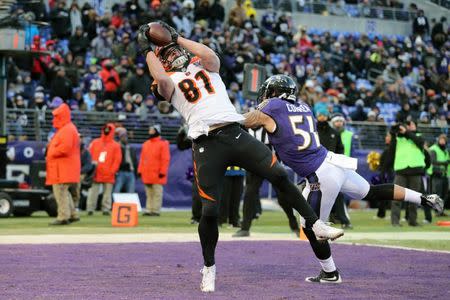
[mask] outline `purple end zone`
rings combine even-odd
[[[100,244],[50,245],[0,245],[0,299],[63,299],[193,299],[204,298],[237,299],[450,299],[450,254],[334,244],[332,248],[335,260],[341,271],[344,283],[340,285],[319,285],[303,282],[306,276],[316,275],[320,268],[313,255],[308,243],[279,241],[259,242],[238,241],[234,242],[219,242],[216,259],[217,267],[216,293],[206,296],[199,291],[201,260],[201,251],[199,243]]]

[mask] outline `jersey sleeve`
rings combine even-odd
[[[265,103],[263,102],[258,108],[260,111],[268,115],[274,119],[274,121],[276,116],[278,110],[279,112],[280,106],[279,100],[275,99],[272,100],[268,101]]]

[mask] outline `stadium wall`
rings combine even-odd
[[[164,188],[163,203],[163,207],[171,207],[178,208],[191,206],[191,183],[186,176],[186,171],[193,166],[191,152],[190,150],[181,151],[174,145],[170,145],[171,157],[168,178],[168,183]],[[36,160],[46,160],[44,155],[46,144],[45,142],[28,141],[14,142],[8,144],[8,156],[11,160],[7,166],[7,179],[14,180],[30,182],[29,176],[31,163]],[[374,174],[370,171],[366,161],[367,154],[371,150],[356,150],[355,155],[358,159],[358,172],[369,181]],[[139,178],[136,182],[136,189],[142,204],[145,200],[145,195],[144,186]],[[260,193],[261,197],[268,197],[269,187],[266,181],[261,188]],[[288,169],[291,180],[298,182],[302,178],[297,178],[294,174],[292,170]],[[141,149],[141,144],[132,144],[131,146],[136,149],[139,158]],[[271,197],[275,197],[274,193]]]
[[[305,25],[309,28],[328,30],[332,32],[334,31],[345,32],[351,32],[349,33],[357,32],[369,34],[394,35],[400,35],[404,36],[412,34],[412,24],[409,22],[402,22],[378,19],[360,18],[355,18],[336,16],[324,16],[316,14],[300,13],[292,13],[292,19],[296,28],[300,25]],[[260,17],[264,14],[264,10],[257,10],[257,16]]]

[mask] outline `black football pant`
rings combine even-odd
[[[246,183],[244,195],[243,212],[243,220],[241,225],[241,229],[249,231],[251,227],[252,221],[257,211],[257,206],[260,199],[259,190],[264,180],[264,178],[249,172],[247,172],[246,177]],[[278,196],[279,194],[275,187],[275,191],[277,192],[278,200],[279,204],[285,213],[288,218],[289,222],[289,226],[293,232],[299,230],[298,222],[293,212],[292,206],[289,205],[289,201]]]
[[[280,192],[289,204],[303,216],[306,228],[311,228],[318,218],[294,184],[289,179],[287,173],[269,149],[262,143],[240,128],[239,124],[235,123],[210,131],[208,136],[203,135],[193,141],[194,163],[194,170],[198,185],[198,191],[203,203],[201,220],[198,229],[203,252],[205,266],[210,266],[214,264],[214,253],[218,238],[217,220],[219,212],[219,207],[225,171],[228,166],[237,166],[269,180]]]

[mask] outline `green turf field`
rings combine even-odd
[[[44,213],[36,213],[31,217],[13,217],[0,220],[0,240],[2,235],[75,234],[103,234],[126,233],[184,233],[197,231],[197,226],[189,224],[190,218],[190,211],[172,211],[163,213],[161,217],[139,217],[139,226],[131,228],[112,228],[110,218],[103,216],[99,213],[88,218],[85,213],[81,212],[81,221],[67,226],[47,226],[54,219],[49,217]],[[350,215],[355,229],[347,231],[349,236],[354,233],[359,235],[367,233],[369,238],[362,237],[351,242],[359,243],[403,246],[407,247],[450,251],[450,239],[443,238],[428,240],[426,235],[431,232],[443,232],[443,236],[449,237],[450,227],[439,227],[434,223],[441,220],[450,221],[450,217],[433,218],[434,224],[425,224],[419,227],[409,227],[404,222],[402,228],[393,228],[390,224],[389,218],[382,220],[374,220],[375,211],[352,211]],[[268,233],[290,233],[287,220],[281,211],[267,211],[255,222],[251,232]],[[402,232],[417,232],[417,238],[411,239],[396,240],[395,235],[401,236]],[[223,233],[232,233],[237,230],[224,226],[219,230]],[[376,238],[369,236],[378,233],[385,234],[391,238],[384,239],[378,234]],[[423,213],[419,211],[419,222],[423,217]]]

